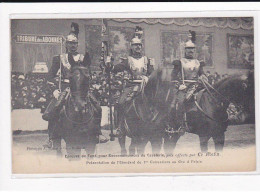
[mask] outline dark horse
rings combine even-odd
[[[154,71],[149,78],[147,84],[142,87],[140,93],[132,100],[126,103],[125,108],[125,117],[123,125],[123,129],[124,135],[118,138],[121,149],[121,154],[125,154],[127,153],[125,144],[126,136],[131,137],[131,144],[129,148],[129,154],[131,155],[136,153],[140,154],[144,153],[145,147],[149,141],[151,144],[153,153],[160,153],[162,145],[162,141],[164,133],[165,121],[170,111],[170,105],[173,98],[172,85],[171,80],[171,76],[172,68],[168,67],[165,67]]]
[[[98,129],[100,129],[98,108],[100,108],[99,105],[94,103],[90,97],[89,93],[90,73],[87,67],[74,67],[71,72],[70,85],[70,92],[66,99],[65,103],[62,109],[60,117],[60,133],[66,144],[67,157],[72,158],[76,158],[80,156],[81,149],[85,149],[88,154],[93,154],[95,150],[96,144],[98,143],[97,138]]]
[[[216,151],[222,151],[224,146],[225,138],[225,132],[227,128],[230,123],[228,119],[227,109],[230,103],[232,103],[241,108],[238,115],[241,124],[242,124],[254,121],[254,75],[252,71],[246,75],[233,75],[222,80],[213,85],[213,89],[209,86],[207,90],[206,89],[199,92],[200,94],[200,99],[197,99],[198,106],[195,105],[194,101],[190,102],[188,106],[187,119],[188,125],[190,129],[190,133],[198,134],[200,141],[200,147],[202,152],[208,152],[208,142],[211,137],[214,142]],[[177,133],[171,135],[167,135],[164,139],[164,148],[166,153],[171,154],[175,147],[177,142],[181,135]],[[173,110],[172,114],[175,114]]]

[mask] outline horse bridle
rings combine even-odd
[[[66,106],[62,107],[64,108],[64,113],[66,118],[71,122],[77,124],[85,124],[89,122],[93,117],[94,116],[93,109],[93,108],[89,100],[86,101],[89,101],[91,109],[91,111],[90,109],[91,115],[88,120],[87,120],[83,122],[78,122],[70,118],[67,113]],[[80,92],[72,92],[70,90],[65,99],[67,99],[67,106],[70,106],[69,102],[71,101],[70,98],[71,100],[71,95],[72,93],[77,94]],[[90,70],[86,67],[81,66],[77,66],[72,69],[74,70],[88,70],[86,71]],[[84,71],[80,71],[84,76],[91,79],[91,76],[90,75],[85,73]],[[88,93],[86,98],[89,99],[89,95]]]
[[[160,112],[158,111],[154,114],[151,120],[149,119],[144,119],[138,112],[136,105],[136,99],[134,98],[131,105],[127,111],[127,112],[131,109],[132,105],[134,108],[135,114],[136,112],[137,117],[145,123],[150,122],[154,122],[158,116]],[[142,100],[143,98],[145,105],[147,102],[147,97],[145,95],[144,89],[146,84],[141,84],[141,88],[140,91],[141,89],[140,95],[142,96]],[[159,85],[157,81],[156,88],[156,90],[154,95],[154,99],[157,95],[157,93]],[[170,90],[169,88],[166,96],[165,102],[167,101],[170,94]]]
[[[85,124],[89,122],[93,117],[94,115],[92,106],[90,102],[89,101],[91,109],[89,112],[91,112],[91,114],[88,120],[87,120],[83,122],[78,122],[70,118],[67,113],[66,106],[64,106],[64,113],[66,118],[71,122],[77,124]],[[69,101],[70,103],[71,95],[71,94],[68,95],[67,106],[70,106]],[[89,98],[88,96],[87,94],[87,98]]]
[[[210,84],[206,81],[202,80],[201,81],[203,84],[205,88],[212,98],[213,98],[217,101],[218,101],[220,100],[216,98],[209,89],[209,88],[213,90],[216,93],[224,100],[228,103],[230,104],[231,103],[235,105],[238,109],[242,109],[241,106],[234,102],[233,102],[218,91]],[[219,122],[225,123],[228,122],[229,118],[225,119],[227,120],[220,121],[213,118],[205,112],[199,104],[197,100],[196,96],[194,96],[194,100],[195,104],[197,107],[205,116],[214,121]],[[232,113],[235,113],[233,112],[235,111],[231,110]]]

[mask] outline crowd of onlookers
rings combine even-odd
[[[58,78],[56,83],[50,82],[47,79],[47,74],[39,74],[29,73],[25,75],[21,73],[12,72],[11,79],[11,83],[12,91],[11,89],[12,101],[12,109],[32,109],[39,108],[43,111],[47,108],[48,104],[53,96],[53,91],[58,88]],[[95,96],[100,102],[102,106],[106,106],[108,104],[109,94],[109,87],[107,77],[103,73],[99,72],[93,72],[92,77],[91,90]],[[113,103],[118,99],[123,89],[124,81],[128,79],[128,75],[125,73],[119,73],[115,75],[111,75],[111,87],[112,99]],[[221,76],[218,73],[210,74],[210,72],[205,72],[209,80],[209,83],[213,84],[221,79],[225,78],[229,74],[225,74]]]
[[[47,78],[45,74],[34,74],[30,73],[25,75],[21,73],[13,72],[11,76],[11,83],[12,109],[30,109],[39,108],[43,110],[45,109],[48,103],[52,97],[52,94],[56,87],[54,84],[48,84]]]
[[[43,111],[47,108],[48,104],[53,97],[53,91],[58,88],[58,77],[55,83],[49,82],[47,78],[47,74],[36,74],[30,73],[25,75],[21,73],[12,72],[11,79],[11,86],[12,90],[11,91],[12,109],[30,109],[39,108]],[[100,102],[102,106],[108,105],[109,94],[109,90],[107,78],[103,73],[93,72],[92,76],[91,85],[91,91]],[[113,103],[117,100],[120,95],[123,88],[124,73],[119,73],[115,75],[111,75],[111,91],[113,98],[112,97]]]

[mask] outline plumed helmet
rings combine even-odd
[[[185,48],[195,48],[196,47],[194,43],[190,40],[188,40],[185,44]]]
[[[69,34],[66,38],[66,42],[78,42],[79,27],[80,26],[76,23],[72,22],[71,26],[71,30]]]
[[[136,37],[140,39],[141,39],[143,35],[143,31],[141,27],[137,26],[136,26],[135,30],[134,37]]]
[[[66,42],[78,42],[78,39],[76,35],[72,33],[70,34],[66,37]]]
[[[130,43],[131,46],[135,44],[141,44],[142,46],[142,42],[141,39],[140,39],[136,37],[132,39]]]
[[[188,37],[189,37],[189,39],[185,44],[185,48],[195,48],[196,47],[195,43],[196,39],[196,32],[194,31],[189,30],[189,34],[190,33]]]

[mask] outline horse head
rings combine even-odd
[[[73,67],[71,72],[70,81],[71,85],[70,86],[72,98],[73,98],[75,103],[79,110],[83,110],[85,108],[86,102],[86,97],[88,93],[89,89],[90,82],[91,78],[89,70],[87,67],[77,66],[75,67]]]
[[[255,92],[254,87],[255,89],[254,80],[254,72],[250,70],[246,77],[246,79],[243,84],[243,88],[245,92],[244,91],[245,95],[244,104],[244,108],[249,115],[248,120],[248,122],[253,123],[255,122]]]
[[[174,100],[176,96],[174,90],[176,90],[176,85],[174,81],[175,79],[173,75],[173,68],[172,66],[168,66],[166,67],[162,67],[154,71],[153,72],[150,76],[146,85],[144,89],[144,93],[147,99],[147,101],[152,107],[156,108],[159,112],[164,114],[164,115],[168,114],[171,110],[171,105]]]
[[[254,94],[254,72],[250,72],[246,74],[238,74],[230,76],[218,82],[214,85],[214,88],[220,92],[223,96],[227,97],[228,101],[237,105],[241,108],[241,110],[238,116],[241,118],[241,122],[245,122],[254,120],[255,103]]]

